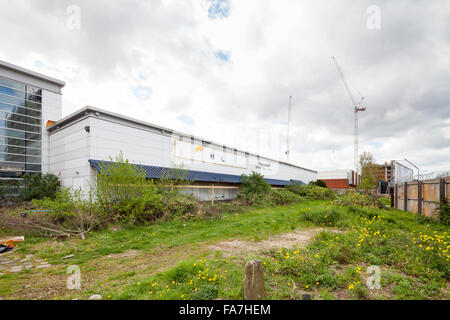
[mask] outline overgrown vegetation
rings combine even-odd
[[[284,248],[269,250],[262,253],[250,253],[245,256],[224,256],[219,252],[207,258],[191,259],[180,262],[175,267],[151,276],[135,278],[133,282],[117,292],[109,290],[103,291],[112,299],[177,299],[181,300],[198,299],[212,300],[217,298],[228,299],[242,299],[243,264],[250,259],[258,259],[263,262],[265,273],[265,281],[269,299],[301,299],[303,293],[311,294],[314,299],[448,299],[448,281],[450,274],[450,256],[448,250],[449,236],[446,229],[436,221],[429,222],[425,224],[417,220],[413,214],[396,210],[382,209],[368,206],[338,205],[328,202],[321,203],[316,201],[297,207],[278,208],[277,216],[295,223],[308,223],[314,226],[340,228],[340,233],[330,229],[322,231],[311,244],[305,247]],[[368,288],[369,266],[379,266],[381,273],[381,289],[372,289]],[[260,214],[260,220],[270,221],[269,216]],[[229,228],[236,228],[234,224]]]
[[[204,220],[189,219],[183,221],[175,219],[145,226],[133,226],[116,230],[108,229],[93,233],[83,243],[74,239],[63,242],[36,243],[32,239],[16,250],[16,254],[23,255],[35,253],[55,266],[43,278],[40,270],[0,277],[0,295],[4,297],[26,297],[27,292],[39,292],[47,298],[84,299],[95,293],[99,293],[106,299],[242,299],[242,280],[245,261],[256,259],[263,261],[268,299],[300,299],[305,292],[318,299],[448,299],[448,287],[450,274],[448,245],[450,240],[448,227],[434,220],[421,221],[412,213],[364,204],[367,196],[357,193],[351,196],[360,200],[341,204],[329,200],[309,201],[282,207],[253,210],[247,208],[242,212]],[[223,252],[211,250],[207,245],[225,239],[259,240],[300,228],[305,230],[317,226],[325,229],[309,245],[233,255],[227,255]],[[51,291],[38,288],[53,288],[60,285],[45,282],[59,277],[71,263],[82,267],[84,280],[82,291]],[[368,268],[371,264],[381,268],[381,290],[371,290],[366,285]],[[26,286],[31,279],[38,282],[31,287],[32,291],[14,289]],[[126,253],[137,251],[137,256],[129,258]],[[123,255],[124,258],[108,258],[112,255]],[[70,254],[75,256],[68,260],[62,258]]]
[[[375,160],[373,156],[370,152],[364,152],[364,153],[360,155],[359,164],[359,165],[361,169],[361,182],[358,188],[364,190],[369,190],[377,187],[377,182],[375,177],[373,173],[376,167]]]
[[[289,184],[286,188],[288,190],[295,194],[296,194],[308,200],[330,200],[336,198],[336,193],[326,188],[314,185]]]
[[[441,223],[448,226],[449,224],[450,226],[450,205],[448,204],[448,200],[444,197],[443,196],[440,202],[436,204],[437,206],[435,210],[436,211],[436,215]]]
[[[39,174],[25,174],[23,177],[23,187],[20,192],[20,198],[24,201],[30,201],[34,199],[42,199],[47,198],[54,199],[56,196],[56,194],[60,187],[60,183],[58,177],[52,174]]]
[[[308,184],[312,185],[319,186],[317,187],[327,188],[327,186],[325,182],[326,181],[324,181],[320,179],[319,179],[315,181],[312,181]]]

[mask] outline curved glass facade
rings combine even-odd
[[[42,124],[41,116],[42,112],[42,89],[5,78],[0,77],[0,178],[13,178],[12,180],[8,179],[8,184],[14,184],[26,173],[37,173],[41,172],[42,160],[41,156]]]

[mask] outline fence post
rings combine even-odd
[[[440,189],[439,196],[440,196],[439,201],[440,203],[444,204],[445,198],[445,187],[446,183],[445,182],[445,178],[441,178],[439,182],[439,191]]]
[[[264,282],[264,274],[263,267],[261,261],[257,260],[248,261],[245,265],[245,269],[243,282],[244,300],[258,300],[265,299],[266,293]]]
[[[395,184],[394,189],[394,206],[397,210],[398,208],[398,186],[399,185]]]
[[[214,190],[214,184],[212,184],[211,195],[211,203],[214,204],[215,191]]]
[[[408,211],[408,191],[407,182],[405,182],[404,185],[404,211]]]
[[[418,181],[417,192],[417,196],[418,202],[417,206],[418,210],[418,214],[422,214],[422,182],[420,181]]]

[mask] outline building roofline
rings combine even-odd
[[[29,70],[2,60],[0,60],[0,66],[7,68],[12,70],[29,76],[55,84],[61,88],[65,86],[66,84],[65,82],[52,77],[47,76],[43,74]]]
[[[225,146],[228,148],[236,150],[239,152],[244,153],[269,160],[315,173],[317,173],[317,171],[305,168],[297,165],[273,159],[268,157],[234,148],[200,137],[190,134],[185,133],[164,127],[143,121],[92,106],[86,106],[63,118],[51,125],[47,129],[50,134],[59,130],[82,118],[92,116],[100,117],[104,115],[115,118],[119,120],[144,126],[149,128],[158,130],[163,134],[175,134],[187,137],[190,137],[200,141],[204,141],[216,146],[221,147]]]

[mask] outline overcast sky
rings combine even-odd
[[[160,0],[156,1],[50,0],[0,0],[1,59],[66,81],[63,91],[63,115],[68,115],[87,104],[202,137],[285,161],[288,105],[289,94],[293,96],[291,131],[291,162],[312,169],[345,169],[353,167],[353,106],[330,56],[336,56],[357,100],[363,94],[367,111],[360,114],[360,152],[369,151],[379,163],[406,158],[427,171],[450,170],[450,2],[446,0],[385,1],[217,0]]]

